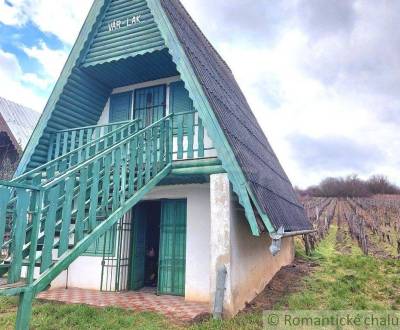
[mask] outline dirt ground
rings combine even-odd
[[[246,308],[241,313],[245,313],[257,311],[269,310],[286,295],[291,293],[298,292],[301,288],[301,279],[309,274],[317,264],[313,262],[307,261],[299,257],[298,256],[292,264],[284,267],[276,274],[266,287],[252,302],[247,304]]]

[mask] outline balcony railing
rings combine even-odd
[[[48,152],[48,161],[57,158],[66,154],[89,143],[93,140],[97,139],[131,122],[132,121],[123,121],[119,122],[101,125],[97,125],[68,129],[60,131],[54,132],[50,137],[50,146]]]
[[[113,138],[116,142],[121,134],[132,134],[141,129],[146,128],[142,119],[137,119],[133,121],[126,121],[102,125],[82,127],[60,131],[53,133],[49,149],[48,156],[49,161],[68,155],[77,150],[82,149],[93,141],[100,140],[103,142],[98,145],[98,149],[91,148],[90,152],[85,149],[88,157],[95,155],[103,147],[113,144]],[[173,138],[172,139],[172,156],[173,160],[181,160],[211,157],[215,157],[216,153],[211,141],[207,135],[202,121],[198,115],[198,112],[185,112],[183,113],[171,114]],[[107,140],[103,139],[104,136],[110,137]],[[129,126],[130,131],[125,130]],[[165,132],[160,132],[160,134],[165,134]],[[131,123],[135,123],[134,127]]]

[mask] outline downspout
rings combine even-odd
[[[226,285],[227,270],[225,265],[222,265],[217,269],[216,288],[214,305],[213,312],[213,318],[217,320],[221,320],[223,313],[223,307],[224,299],[225,295]]]
[[[280,227],[277,232],[271,233],[270,234],[272,241],[271,246],[270,244],[269,251],[271,252],[272,256],[275,256],[280,252],[281,248],[281,244],[282,238],[302,235],[309,234],[317,231],[315,230],[304,230],[300,231],[284,232],[284,227]]]

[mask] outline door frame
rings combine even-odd
[[[149,202],[161,202],[160,223],[160,241],[159,248],[158,263],[157,294],[162,295],[168,295],[185,296],[186,274],[187,252],[186,254],[187,238],[187,198],[161,198],[163,199],[146,200],[142,201],[135,206],[132,210],[132,220],[131,229],[132,231],[130,236],[131,238],[130,247],[131,247],[129,259],[128,289],[129,290],[134,291],[141,290],[132,288],[132,284],[133,280],[132,278],[133,274],[132,275],[134,264],[134,251],[135,243],[134,241],[136,238],[134,231],[135,226],[134,223],[135,207],[145,204]],[[183,293],[176,293],[170,292],[166,293],[160,291],[160,264],[162,253],[162,235],[163,237],[162,228],[162,208],[163,202],[185,202],[185,214],[184,220],[185,224],[184,241],[184,247],[183,251],[184,255],[183,274],[182,282],[183,289]],[[147,215],[148,217],[147,210],[146,211],[145,221],[147,222]],[[174,244],[174,251],[176,247]],[[146,254],[146,247],[144,252]],[[145,242],[147,239],[145,236]]]
[[[157,294],[162,295],[166,295],[185,296],[186,287],[186,264],[187,258],[186,250],[187,242],[187,198],[175,198],[167,199],[165,198],[161,200],[160,228],[160,240],[159,257],[158,266],[159,270],[158,273]],[[175,292],[171,291],[165,292],[159,288],[161,288],[161,282],[160,284],[162,278],[161,273],[161,263],[163,244],[163,232],[162,234],[163,226],[163,202],[184,202],[184,211],[185,209],[184,218],[184,228],[183,253],[182,282],[181,284],[182,288],[182,292]],[[177,259],[176,255],[177,251],[176,237],[177,233],[175,227],[174,234],[174,242],[173,249],[174,259]],[[172,275],[173,279],[177,274],[177,270],[175,265]]]
[[[136,103],[137,93],[143,91],[157,88],[162,87],[164,95],[162,103],[163,108],[163,112],[162,117],[165,117],[167,112],[168,102],[167,94],[170,87],[166,84],[156,84],[154,85],[139,88],[135,88],[132,92],[132,119],[136,119],[136,112],[139,110],[143,110],[141,109],[136,110]],[[147,114],[147,107],[144,108]],[[148,126],[147,123],[142,123],[146,126]],[[156,106],[152,106],[153,111],[155,107]],[[152,122],[154,122],[154,118],[152,118]],[[145,113],[145,117],[146,119],[146,115]],[[161,105],[157,106],[158,107]]]

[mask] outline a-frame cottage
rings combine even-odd
[[[0,184],[0,237],[4,260],[0,267],[4,284],[0,287],[0,295],[21,295],[16,328],[27,329],[29,322],[32,298],[48,287],[66,286],[105,290],[137,290],[146,285],[155,285],[159,294],[183,295],[186,300],[209,302],[211,311],[222,307],[226,316],[233,315],[260,292],[281,266],[291,262],[294,255],[293,236],[309,232],[311,227],[288,179],[227,65],[207,40],[178,0],[95,0],[78,38],[27,147],[14,179]],[[223,299],[215,299],[217,286],[225,286]],[[148,274],[147,257],[154,258],[152,274]]]

